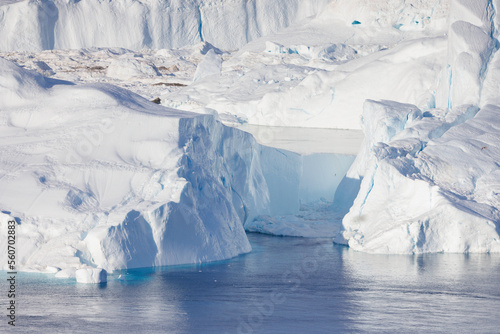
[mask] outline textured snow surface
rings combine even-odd
[[[45,77],[21,68],[5,59],[0,59],[0,115],[1,137],[0,220],[5,232],[8,220],[17,220],[18,243],[24,245],[18,252],[18,269],[57,272],[57,277],[73,277],[90,266],[112,271],[116,269],[205,262],[229,258],[251,250],[243,225],[255,218],[298,214],[303,204],[327,198],[331,201],[337,185],[354,159],[352,155],[313,154],[308,156],[259,145],[251,134],[220,124],[214,116],[195,114],[166,108],[152,103],[131,92],[111,85],[95,83],[81,85]],[[6,246],[6,234],[2,233],[0,243]]]
[[[350,184],[360,182],[359,191],[348,214],[344,218],[342,235],[350,247],[359,250],[378,253],[469,252],[500,252],[500,206],[499,185],[500,167],[498,163],[500,136],[500,108],[491,105],[479,110],[472,106],[455,109],[446,114],[441,110],[434,110],[423,116],[420,110],[413,106],[396,104],[392,102],[378,102],[368,101],[365,106],[364,118],[366,141],[362,152],[346,177]]]
[[[318,15],[281,31],[258,39],[248,44],[222,64],[222,75],[195,83],[178,92],[163,94],[162,100],[165,105],[186,110],[197,110],[205,108],[216,110],[219,114],[234,115],[240,121],[258,125],[348,129],[361,129],[359,120],[365,99],[385,99],[414,104],[422,108],[433,106],[441,71],[446,67],[442,60],[446,58],[448,41],[446,37],[448,1],[392,1],[388,2],[346,1],[331,1]],[[354,16],[363,23],[352,25]]]
[[[199,116],[158,106],[132,93],[110,85],[79,85],[47,78],[22,69],[0,58],[1,160],[0,194],[2,230],[6,231],[7,221],[15,218],[18,222],[19,268],[45,271],[47,267],[78,268],[83,265],[99,266],[107,270],[125,268],[210,261],[228,258],[251,250],[243,229],[243,223],[257,215],[270,214],[272,210],[290,213],[298,210],[298,190],[287,198],[271,203],[280,185],[278,178],[283,174],[281,167],[292,176],[300,175],[301,161],[298,155],[267,148],[263,159],[262,149],[250,134],[221,125],[211,116]],[[2,233],[1,244],[6,246],[6,234]],[[267,162],[265,169],[260,161],[265,158]],[[299,182],[289,178],[291,184]]]
[[[363,0],[351,1],[260,1],[242,2],[238,0],[222,2],[191,2],[180,5],[176,2],[138,1],[100,2],[93,1],[70,3],[54,2],[69,12],[85,17],[85,29],[71,28],[73,20],[64,24],[65,29],[54,34],[56,40],[73,31],[91,40],[88,42],[55,46],[55,48],[107,47],[120,46],[138,51],[129,51],[121,49],[101,50],[84,50],[82,56],[75,52],[69,57],[63,52],[35,54],[36,58],[42,57],[58,78],[72,80],[104,80],[101,75],[106,72],[106,80],[132,90],[150,99],[160,97],[162,105],[179,109],[213,114],[214,110],[225,120],[258,125],[348,129],[360,129],[360,117],[365,99],[385,99],[414,104],[421,108],[432,107],[436,101],[436,92],[446,67],[443,61],[447,56],[447,16],[450,5],[445,0],[371,2]],[[172,35],[178,38],[198,15],[188,12],[198,5],[201,11],[210,9],[215,16],[208,18],[202,30],[214,25],[214,38],[180,38],[184,43],[173,43],[148,45],[120,42],[124,38],[131,38],[145,29],[131,20],[121,22],[120,28],[99,29],[99,34],[91,33],[92,22],[87,18],[103,15],[100,25],[111,24],[123,16],[105,17],[109,11],[125,11],[127,15],[137,16],[139,6],[168,6],[167,14],[178,7],[175,18],[186,15],[185,19],[177,21],[164,14],[162,18],[178,31]],[[8,58],[34,69],[38,68],[28,54],[7,55]],[[223,52],[219,49],[232,51],[237,47],[226,45],[231,39],[227,34],[246,37],[238,46],[253,40],[238,51]],[[156,53],[138,49],[180,47],[186,45],[199,45],[199,50],[189,47],[179,50],[160,50]],[[253,14],[265,17],[256,30],[246,29],[244,24],[253,24]],[[49,1],[44,3],[22,2],[15,5],[32,6],[49,6]],[[39,50],[44,48],[26,48],[16,45],[2,50]],[[28,39],[17,33],[11,43],[23,43]],[[159,19],[148,20],[146,15],[139,20],[146,20],[148,26],[163,22]],[[0,34],[6,41],[0,45],[8,45],[11,40],[8,34]],[[274,28],[267,28],[284,20],[288,23]],[[218,47],[212,54],[208,42]],[[244,33],[225,24],[236,24]],[[28,36],[44,36],[52,34],[33,33]],[[18,17],[10,14],[5,16],[5,20]],[[197,32],[198,24],[193,24],[192,32]],[[123,85],[124,80],[137,83]],[[444,86],[439,92],[447,96]],[[291,20],[294,15],[303,19]],[[118,32],[121,36],[107,36]],[[152,34],[151,41],[158,40]],[[27,22],[23,15],[21,23]],[[151,26],[146,31],[155,31]],[[353,25],[353,20],[361,23]]]

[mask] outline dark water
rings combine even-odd
[[[500,255],[473,255],[443,254],[416,256],[368,255],[335,245],[326,239],[279,238],[262,235],[249,235],[254,252],[231,260],[204,265],[171,267],[154,270],[130,270],[110,275],[108,284],[99,286],[75,284],[72,280],[57,280],[48,275],[24,274],[18,276],[17,323],[16,332],[45,333],[111,332],[116,333],[332,333],[340,332],[401,333],[500,333]],[[12,332],[6,325],[6,317],[2,317],[0,331]]]

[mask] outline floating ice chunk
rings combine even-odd
[[[83,268],[85,269],[80,269],[76,270],[75,274],[77,282],[80,283],[96,284],[103,283],[107,282],[107,271],[101,268]]]
[[[404,105],[385,102],[381,103],[367,102],[363,116],[370,126],[364,128],[367,137],[366,144],[346,178],[358,179],[360,183],[358,194],[343,221],[344,230],[341,234],[349,246],[357,250],[376,253],[475,252],[500,252],[499,226],[500,218],[498,190],[498,177],[500,169],[497,163],[500,123],[498,119],[498,107],[488,106],[477,112],[477,108],[464,106],[442,117],[421,117],[418,110]],[[339,187],[338,193],[344,188]]]
[[[54,273],[54,274],[59,272],[61,269],[57,267],[51,266],[47,266],[43,271],[43,272],[48,273]]]
[[[249,232],[253,232],[272,235],[281,236],[308,237],[317,238],[335,237],[338,233],[341,225],[341,217],[338,217],[335,212],[330,209],[331,202],[318,201],[318,202],[303,206],[301,210],[296,214],[277,216],[260,216],[245,225],[245,229]]]

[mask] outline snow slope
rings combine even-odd
[[[26,0],[10,4],[0,2],[0,51],[31,51],[51,49],[74,49],[90,47],[122,47],[132,49],[150,48],[148,49],[176,48],[197,43],[201,41],[207,41],[221,48],[228,49],[235,49],[254,39],[287,26],[305,17],[317,14],[329,0],[218,0],[214,1],[196,0],[130,0],[110,1],[88,0],[84,1],[64,0],[30,1]]]

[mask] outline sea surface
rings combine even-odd
[[[356,252],[348,248],[333,244],[330,239],[284,238],[249,233],[253,252],[230,260],[208,264],[129,270],[111,273],[107,284],[97,285],[78,284],[69,279],[56,279],[51,275],[22,273],[17,276],[17,318],[15,331],[7,326],[7,318],[3,317],[0,332],[53,333],[397,333],[500,333],[500,255],[435,254],[431,255],[373,255]]]

